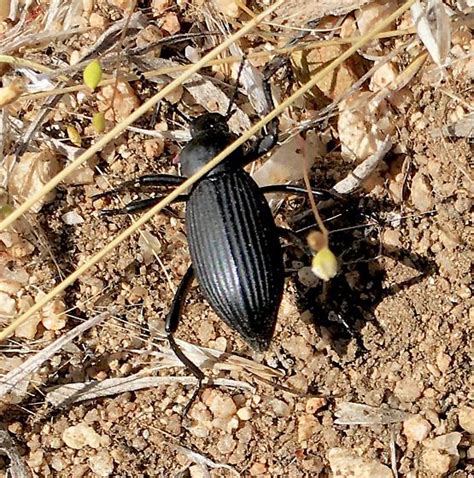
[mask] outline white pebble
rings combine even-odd
[[[329,464],[334,476],[341,478],[394,478],[391,469],[387,466],[375,460],[365,460],[357,455],[351,449],[337,448],[333,448],[329,450],[328,455]]]
[[[60,330],[65,327],[67,321],[67,317],[65,313],[65,304],[63,300],[57,297],[44,306],[42,313],[42,323],[47,330]]]
[[[217,445],[216,445],[219,452],[223,454],[228,454],[232,452],[235,448],[236,444],[236,442],[232,437],[231,435],[226,435],[224,436],[218,440]]]
[[[411,417],[404,421],[403,426],[403,430],[405,435],[410,439],[414,441],[419,442],[423,441],[429,434],[431,430],[431,424],[425,419],[419,415]]]
[[[0,318],[9,318],[15,315],[16,309],[16,301],[7,294],[4,292],[0,292]]]
[[[227,418],[231,417],[236,414],[237,409],[235,404],[231,397],[228,396],[218,390],[210,389],[209,393],[203,394],[203,401],[207,407],[211,410],[212,414],[217,418]]]
[[[100,435],[96,433],[93,428],[83,423],[73,426],[69,427],[65,429],[62,435],[62,439],[67,446],[74,449],[81,449],[86,446],[90,446],[93,448],[98,448],[100,445]]]
[[[458,432],[451,432],[437,437],[431,440],[425,442],[426,447],[432,449],[438,450],[453,456],[458,456],[458,446],[462,438],[462,434]]]
[[[61,218],[66,225],[75,225],[83,223],[84,221],[83,217],[78,214],[78,213],[74,211],[70,211],[64,214],[63,214]]]
[[[396,384],[394,391],[395,396],[402,402],[411,403],[420,397],[423,391],[423,386],[419,382],[415,380],[411,377],[405,377]]]
[[[467,432],[474,435],[474,408],[466,406],[460,409],[458,415],[459,423],[461,427]]]
[[[423,462],[426,468],[435,474],[439,475],[443,475],[449,472],[451,462],[451,458],[448,454],[443,454],[437,450],[428,449],[423,454]]]
[[[107,450],[102,450],[95,455],[89,458],[89,466],[96,476],[103,477],[108,477],[113,473],[114,467],[112,456],[110,454]]]
[[[270,405],[273,410],[273,411],[276,416],[283,417],[289,416],[290,412],[290,408],[288,404],[282,400],[278,399],[273,399],[270,401]]]
[[[237,415],[241,420],[246,421],[250,420],[251,416],[252,416],[251,411],[248,407],[242,407],[244,408],[240,408],[237,412]]]

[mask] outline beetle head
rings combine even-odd
[[[235,139],[234,135],[230,132],[226,117],[218,113],[206,113],[194,119],[191,124],[191,139],[180,152],[181,171],[184,176],[188,177],[195,173],[229,145]],[[230,171],[234,169],[237,163],[231,158],[239,157],[243,154],[240,149],[229,155],[228,159],[214,168],[208,175],[212,175],[224,171]]]
[[[219,135],[221,134],[228,135],[230,131],[228,126],[226,117],[218,113],[206,113],[199,116],[192,121],[191,126],[191,134],[192,138],[197,138],[204,134],[214,134]]]

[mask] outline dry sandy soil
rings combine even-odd
[[[288,277],[271,350],[258,355],[205,304],[196,286],[192,288],[177,336],[187,342],[228,354],[204,369],[209,378],[241,381],[202,390],[185,417],[182,412],[195,390],[183,380],[126,391],[108,396],[56,405],[45,395],[58,385],[86,383],[93,389],[97,381],[130,377],[186,377],[190,374],[174,359],[160,333],[177,284],[189,264],[183,205],[153,218],[143,229],[153,248],[137,232],[84,274],[57,299],[56,307],[67,309],[67,320],[58,319],[51,308],[36,320],[33,333],[13,336],[2,345],[1,366],[4,374],[83,321],[108,310],[107,318],[62,348],[28,377],[21,392],[3,397],[2,432],[0,475],[5,477],[16,453],[31,476],[85,477],[90,476],[143,477],[147,476],[390,477],[474,477],[474,405],[472,363],[472,336],[474,316],[471,293],[472,119],[473,40],[458,4],[453,2],[451,62],[443,77],[429,56],[404,87],[385,95],[383,112],[361,112],[363,125],[387,122],[393,146],[374,173],[357,192],[320,211],[330,230],[331,248],[340,259],[340,273],[325,287],[309,271],[309,259],[292,245],[284,248]],[[127,131],[97,154],[72,185],[60,184],[54,197],[36,213],[27,215],[18,237],[28,246],[22,255],[2,236],[2,267],[24,270],[28,277],[17,291],[1,287],[3,303],[9,298],[16,314],[25,311],[41,291],[46,293],[131,223],[131,217],[98,217],[97,210],[119,206],[116,197],[92,201],[91,196],[123,181],[151,171],[178,173],[173,159],[183,142],[149,136],[146,131],[184,130],[183,121],[165,108],[145,114],[135,125],[145,131]],[[337,98],[382,58],[394,51],[392,71],[403,72],[424,49],[414,32],[374,42],[345,64],[329,89],[323,83],[281,116],[280,130],[284,133]],[[48,77],[57,85],[61,70],[97,42],[101,32],[128,15],[120,1],[97,1],[79,23],[85,32],[15,49],[7,54],[41,63],[57,73]],[[85,91],[63,94],[26,149],[35,154],[43,149],[40,133],[77,149],[64,132],[72,124],[81,134],[82,148],[94,143],[99,136],[90,125],[90,117],[110,100],[111,88],[92,94],[81,87],[81,76],[69,71],[68,85],[76,84]],[[198,2],[182,3],[142,2],[134,9],[157,27],[147,36],[131,26],[122,43],[123,48],[146,45],[162,35],[217,29]],[[344,109],[336,100],[335,115],[316,127],[324,154],[316,158],[310,175],[314,186],[329,188],[348,175],[362,159],[345,153],[339,113]],[[157,92],[156,78],[139,78],[117,93],[116,121]],[[307,232],[314,222],[307,199],[291,195],[278,210],[277,223]],[[295,31],[268,25],[239,42],[249,56],[264,44],[283,47]],[[45,98],[19,99],[6,110],[23,122],[13,128],[20,137],[44,105]],[[185,52],[211,48],[218,40],[198,37],[161,49],[161,57],[186,64]],[[295,59],[288,75],[276,75],[274,85],[282,100],[298,88],[302,76]],[[343,25],[347,33],[359,34],[361,10],[324,19],[327,25]],[[181,89],[174,99],[182,99],[178,107],[191,117],[202,111],[188,91]],[[216,86],[231,97],[227,69],[206,70],[205,77],[217,77]],[[156,68],[141,62],[134,65],[119,54],[121,73],[145,73]],[[320,61],[329,61],[348,47],[321,46],[315,51]],[[44,31],[45,2],[34,9],[37,31]],[[253,123],[257,116],[243,93],[237,102]],[[388,29],[407,29],[413,24],[407,12]],[[355,95],[376,89],[369,79],[356,88]],[[117,64],[104,54],[104,70],[112,75]],[[16,145],[3,143],[6,162]],[[5,69],[4,86],[15,75],[12,67]],[[59,16],[50,28],[61,30],[65,16]],[[142,58],[153,62],[160,56],[154,49]],[[354,128],[362,143],[372,133]],[[64,153],[55,151],[60,168],[66,163]],[[137,196],[133,191],[122,194],[125,202]],[[109,130],[114,121],[109,110],[106,115]],[[329,39],[327,31],[317,34],[319,39]],[[249,18],[240,10],[239,22]],[[266,59],[254,61],[260,69]],[[413,40],[408,51],[401,46]],[[224,9],[234,4],[219,2]]]

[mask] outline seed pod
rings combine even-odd
[[[316,276],[325,281],[329,281],[331,279],[337,274],[338,269],[337,258],[328,247],[322,249],[313,257],[312,264],[312,271]]]
[[[83,78],[84,84],[90,88],[94,91],[100,82],[102,78],[102,69],[99,60],[95,59],[88,64],[84,70],[83,74]]]

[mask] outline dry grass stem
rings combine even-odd
[[[389,408],[376,407],[350,402],[343,402],[338,405],[335,414],[337,418],[334,423],[341,425],[361,425],[365,426],[382,425],[387,425],[404,421],[410,414],[406,412]]]
[[[12,478],[30,478],[31,476],[29,469],[24,462],[23,458],[12,439],[8,431],[0,427],[0,453],[8,456],[8,458],[10,461],[10,468],[8,471]]]
[[[341,64],[411,6],[415,0],[409,0],[392,14],[376,25],[371,33],[362,37],[359,41],[327,66],[322,69],[309,81],[258,122],[243,135],[226,148],[205,166],[137,220],[134,224],[119,234],[102,250],[88,260],[79,268],[54,288],[33,306],[0,333],[0,340],[4,340],[16,327],[24,322],[59,293],[63,291],[87,270],[99,261],[177,197],[255,134],[259,132],[263,127],[318,83],[318,81]],[[207,61],[226,49],[228,45],[252,29],[256,23],[270,13],[281,2],[277,2],[269,9],[261,14],[237,33],[213,50],[186,72],[156,95],[145,103],[120,124],[114,128],[81,156],[45,185],[43,189],[28,200],[0,223],[0,230],[7,227],[25,212],[46,193],[50,191],[66,177],[74,169],[88,159],[161,99],[202,67]]]
[[[18,367],[14,369],[1,378],[0,387],[0,399],[17,387],[19,383],[25,380],[29,375],[42,366],[44,362],[48,360],[59,351],[67,344],[92,327],[97,325],[114,313],[110,311],[99,314],[78,325],[28,359]]]
[[[0,224],[0,230],[4,230],[24,213],[41,198],[55,187],[75,169],[99,151],[113,139],[160,101],[168,94],[208,63],[208,61],[219,55],[223,51],[232,43],[240,38],[250,31],[261,21],[268,15],[274,11],[285,0],[279,0],[272,6],[260,14],[253,20],[249,22],[240,30],[226,40],[206,55],[198,62],[190,67],[180,76],[143,104],[123,121],[117,125],[84,153],[72,163],[65,168],[44,186],[43,189],[26,201],[4,220]]]
[[[361,187],[362,185],[376,169],[385,156],[390,150],[392,146],[391,138],[387,136],[384,141],[380,142],[378,146],[378,150],[372,155],[370,156],[360,164],[345,178],[337,183],[332,189],[340,194],[348,194],[352,193]]]
[[[142,372],[131,376],[80,383],[72,383],[60,386],[47,393],[45,400],[55,407],[63,407],[70,404],[119,394],[144,389],[176,384],[197,386],[198,382],[195,376],[174,376],[152,377],[144,377]],[[216,379],[206,382],[219,387],[226,387],[247,390],[254,393],[255,389],[248,383],[241,381],[225,379]]]

